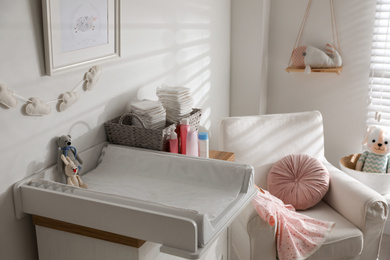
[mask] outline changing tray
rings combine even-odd
[[[127,236],[162,244],[161,252],[188,258],[198,258],[207,247],[234,219],[251,200],[256,192],[253,183],[253,168],[248,165],[217,160],[213,160],[109,144],[105,144],[103,150],[100,145],[80,154],[84,160],[93,158],[97,167],[82,175],[83,181],[89,185],[87,190],[59,183],[54,166],[16,184],[14,188],[16,214],[28,213]]]

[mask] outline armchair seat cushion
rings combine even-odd
[[[363,248],[363,233],[354,225],[334,210],[327,204],[323,200],[315,206],[307,210],[298,212],[311,217],[322,220],[331,221],[336,223],[329,234],[325,243],[308,259],[348,259],[359,255]]]

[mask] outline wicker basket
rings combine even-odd
[[[193,108],[193,110],[190,115],[190,116],[186,117],[189,119],[189,123],[191,127],[195,129],[197,132],[199,129],[200,122],[201,116],[201,109]],[[175,122],[178,127],[180,123],[181,122]]]
[[[104,124],[108,141],[113,144],[117,144],[122,145],[142,148],[163,151],[168,151],[168,142],[170,134],[175,131],[176,125],[167,122],[165,128],[159,129],[146,129],[141,119],[136,115],[132,113],[126,113],[121,116],[108,121]],[[143,127],[139,127],[132,125],[132,118],[136,118],[140,122]]]
[[[108,141],[113,144],[117,144],[122,145],[142,148],[163,151],[169,151],[169,138],[172,132],[175,131],[179,124],[179,122],[166,122],[165,128],[161,129],[146,129],[144,124],[138,116],[132,113],[126,113],[121,116],[108,121],[104,124]],[[191,126],[197,130],[199,129],[201,114],[201,109],[194,108],[190,115],[188,118]],[[132,125],[132,119],[134,118],[139,121],[143,127],[139,127]]]
[[[357,162],[359,159],[361,155],[362,154],[351,154],[351,155],[343,157],[340,161],[341,164],[346,167],[350,169],[355,170]]]
[[[347,174],[359,181],[363,183],[367,186],[381,194],[386,194],[390,193],[390,174],[384,173],[371,173],[360,171],[355,170],[356,164],[362,154],[351,154],[353,155],[346,156],[340,159],[339,164],[340,162],[340,169]]]

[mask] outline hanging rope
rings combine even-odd
[[[332,27],[332,31],[333,45],[338,52],[340,53],[340,46],[339,42],[338,31],[335,15],[334,0],[329,0],[330,2],[331,23]],[[309,0],[307,6],[301,25],[294,45],[292,50],[288,64],[288,66],[292,66],[292,54],[295,49],[300,46],[301,39],[309,13],[312,4],[312,0]]]
[[[298,33],[293,49],[293,50],[299,46],[301,38],[306,22],[310,9],[312,1],[313,0],[309,0],[304,16]],[[290,59],[288,65],[289,66],[291,65],[292,57],[292,55],[290,55]]]
[[[335,14],[334,1],[335,0],[330,0],[330,7],[331,15],[332,27],[332,31],[333,45],[338,52],[341,53],[340,48],[338,33],[338,31]],[[335,40],[336,38],[337,42]]]

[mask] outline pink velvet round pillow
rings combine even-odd
[[[273,195],[282,200],[286,204],[291,204],[296,210],[304,210],[314,206],[324,197],[329,188],[329,173],[323,164],[319,160],[304,154],[300,154],[298,155],[288,155],[275,163],[268,174],[267,185],[268,191]]]

